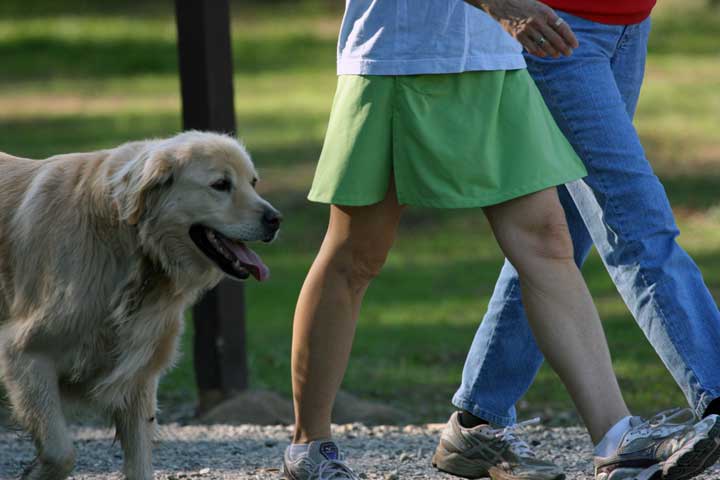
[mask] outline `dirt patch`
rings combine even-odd
[[[290,401],[273,392],[260,390],[246,391],[220,403],[198,418],[192,423],[205,424],[223,424],[238,425],[247,424],[270,425],[287,425],[293,423],[292,408]]]
[[[337,396],[332,414],[332,419],[333,423],[340,424],[361,423],[367,425],[396,425],[408,422],[407,414],[402,411],[383,403],[375,401],[361,399],[341,390]]]
[[[292,402],[276,393],[262,390],[255,390],[241,393],[220,403],[192,422],[200,424],[221,424],[240,425],[245,424],[268,425],[288,425],[293,423],[294,419]],[[342,390],[337,397],[332,414],[333,422],[339,424],[354,423],[358,422],[368,425],[387,425],[405,423],[408,417],[401,411],[383,403],[359,398]]]

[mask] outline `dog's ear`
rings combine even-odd
[[[149,195],[159,187],[170,184],[173,179],[173,158],[171,152],[160,150],[142,152],[124,166],[118,174],[121,178],[116,187],[116,200],[118,207],[120,219],[125,220],[132,225],[138,224],[145,210]]]

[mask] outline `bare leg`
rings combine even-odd
[[[124,473],[129,480],[148,480],[153,478],[152,459],[152,446],[156,423],[156,399],[157,381],[153,379],[136,392],[126,410],[115,412],[114,417],[118,437],[121,443],[124,455]]]
[[[28,468],[22,478],[26,480],[61,480],[67,477],[75,466],[75,453],[62,410],[57,376],[52,360],[39,355],[20,353],[7,358],[4,373],[10,401],[17,420],[31,434],[38,452],[38,457],[35,463]]]
[[[308,274],[299,297],[294,318],[292,353],[292,377],[296,419],[294,443],[305,443],[318,439],[329,438],[332,406],[347,366],[362,299],[371,279],[378,274],[393,243],[402,208],[397,202],[394,184],[391,183],[387,196],[381,203],[365,207],[331,207],[329,227],[319,252]]]
[[[629,415],[613,370],[606,339],[598,314],[584,280],[573,259],[573,249],[564,214],[554,188],[486,208],[485,212],[501,248],[519,274],[523,301],[531,328],[540,349],[565,385],[586,425],[594,442],[598,443],[609,429],[622,418]]]

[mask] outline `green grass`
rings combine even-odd
[[[181,127],[174,26],[170,2],[154,2],[141,8],[119,1],[109,13],[81,0],[28,10],[6,1],[0,9],[0,150],[37,158],[56,153],[110,147],[127,140],[172,134]],[[274,273],[268,284],[248,283],[248,341],[252,385],[289,393],[289,356],[292,312],[299,289],[325,230],[327,209],[303,200],[323,138],[334,87],[335,38],[340,12],[320,4],[234,7],[233,45],[238,126],[265,180],[260,186],[267,198],[283,210],[288,219],[277,244],[258,248]],[[480,211],[443,211],[412,209],[403,220],[400,237],[384,272],[369,289],[344,387],[365,397],[383,399],[416,412],[418,420],[443,420],[459,380],[465,354],[487,304],[502,258]],[[645,85],[636,121],[649,155],[666,186],[684,233],[680,240],[698,262],[716,299],[720,296],[720,135],[720,62],[716,36],[720,13],[703,9],[698,1],[664,0],[656,16]],[[679,391],[629,315],[595,255],[583,269],[605,323],[618,375],[631,407],[645,413],[684,402]],[[545,366],[521,406],[521,414],[573,408],[557,379]],[[193,399],[189,328],[184,340],[184,355],[178,367],[163,380],[161,395],[166,401]]]

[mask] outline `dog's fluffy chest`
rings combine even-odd
[[[173,362],[176,353],[178,340],[182,330],[182,309],[175,305],[160,305],[156,302],[147,302],[128,316],[121,318],[112,318],[98,324],[96,328],[86,332],[64,355],[65,374],[64,379],[72,387],[79,387],[101,405],[109,407],[121,407],[144,382],[152,381]]]

